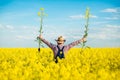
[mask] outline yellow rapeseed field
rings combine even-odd
[[[56,64],[53,59],[53,52],[48,48],[42,48],[42,50],[39,54],[37,51],[37,48],[0,48],[0,80],[120,80],[120,48],[94,48],[86,49],[81,53],[80,54],[81,49],[79,48],[74,48],[69,51],[65,59],[59,60],[59,63]]]

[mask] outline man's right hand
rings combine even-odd
[[[43,38],[42,35],[38,35],[40,36],[36,37],[42,39]]]
[[[87,41],[86,37],[83,37],[81,40],[81,42],[86,42]]]

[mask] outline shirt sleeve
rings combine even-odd
[[[78,41],[75,41],[71,43],[66,46],[68,50],[73,47],[81,43],[81,40],[76,40]]]
[[[44,39],[41,39],[43,43],[44,42],[48,47],[50,47],[52,50],[55,45]]]

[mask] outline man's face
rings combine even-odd
[[[64,41],[60,42],[57,42],[58,45],[64,44]]]

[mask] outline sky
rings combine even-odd
[[[86,46],[95,47],[120,47],[120,1],[118,0],[0,0],[0,47],[4,48],[5,47],[38,47],[38,43],[34,41],[36,40],[36,38],[39,34],[40,22],[40,18],[38,15],[39,10],[40,12],[40,8],[44,8],[44,12],[49,16],[45,16],[43,20],[43,32],[42,36],[47,40],[52,43],[56,44],[55,38],[56,40],[58,37],[59,36],[63,36],[66,40],[65,45],[66,45],[76,40],[77,40],[81,39],[84,34],[85,24],[86,22],[84,16],[85,16],[85,12],[87,7],[91,10],[90,11],[91,16],[89,22],[89,28]],[[81,46],[76,46],[79,47]]]

